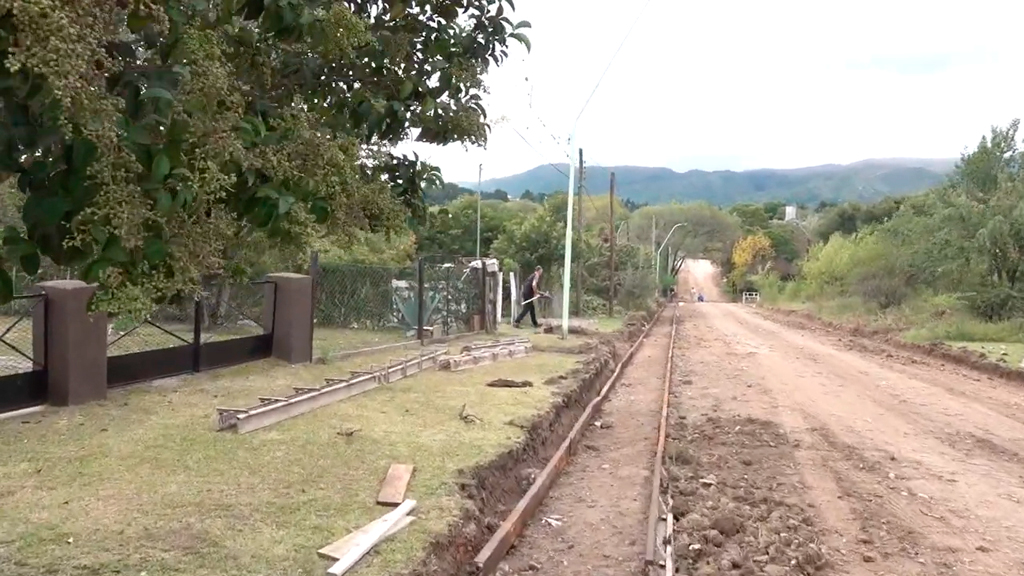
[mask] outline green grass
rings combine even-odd
[[[252,406],[257,396],[288,393],[293,385],[312,385],[400,354],[372,355],[327,365],[292,367],[268,361],[111,392],[107,401],[0,421],[0,572],[6,576],[105,574],[220,576],[239,574],[321,575],[329,564],[315,555],[317,549],[386,512],[373,501],[391,462],[416,465],[408,496],[418,500],[417,521],[365,558],[354,573],[358,576],[381,576],[412,565],[429,541],[457,517],[462,503],[454,481],[460,469],[485,462],[520,440],[523,431],[505,422],[529,417],[548,406],[553,390],[541,384],[527,389],[493,389],[483,383],[510,374],[539,383],[574,366],[576,357],[540,353],[456,373],[429,371],[247,435],[213,431],[214,408]],[[484,422],[468,425],[457,417],[463,404]],[[359,428],[350,438],[338,433],[344,428]]]
[[[956,348],[964,347],[974,351],[978,351],[983,353],[991,360],[1007,364],[1012,367],[1019,367],[1024,359],[1024,344],[1015,342],[986,342],[984,343],[978,342],[948,341],[947,344]]]

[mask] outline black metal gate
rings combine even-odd
[[[270,357],[272,350],[275,285],[262,281],[248,284],[225,284],[212,287],[197,299],[162,306],[142,321],[123,320],[110,324],[107,357],[108,387],[112,388],[145,381],[241,364]]]
[[[45,358],[46,349],[45,338],[33,339],[33,316],[36,311],[43,312],[45,308],[45,295],[40,294],[18,296],[10,303],[0,307],[0,412],[12,411],[44,403],[47,399],[47,378]],[[45,334],[45,330],[40,326],[41,333]]]

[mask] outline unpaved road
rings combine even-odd
[[[619,576],[639,573],[643,562],[650,483],[662,403],[664,374],[671,328],[672,310],[666,309],[639,348],[583,439],[576,453],[500,570],[498,574],[535,574],[543,576]]]
[[[868,575],[1024,575],[1024,388],[936,360],[894,351],[869,341],[775,323],[749,308],[734,304],[685,304],[680,310],[667,459],[672,491],[678,574],[746,576],[815,574]],[[667,310],[598,417],[613,424],[610,428],[590,427],[582,447],[503,566],[503,574],[580,575],[640,575],[647,502],[669,325]]]
[[[898,353],[857,340],[779,325],[742,306],[734,304],[699,304],[681,309],[682,333],[678,335],[675,450],[684,453],[673,475],[685,494],[678,497],[682,519],[677,536],[699,545],[682,562],[693,574],[970,574],[999,575],[1024,574],[1024,391],[1021,387],[936,361]],[[708,522],[716,512],[738,522],[726,537],[707,538]],[[717,495],[733,495],[707,510],[699,508]],[[698,484],[692,480],[716,475],[717,486]],[[819,550],[829,561],[819,567]]]

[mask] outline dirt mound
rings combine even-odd
[[[472,563],[476,555],[529,488],[538,470],[544,467],[585,409],[614,371],[617,364],[644,330],[645,324],[633,324],[616,333],[600,337],[591,354],[575,369],[560,380],[573,383],[549,409],[531,423],[524,438],[517,446],[502,454],[487,464],[466,472],[459,484],[466,503],[460,518],[452,524],[447,533],[438,537],[429,547],[423,561],[416,567],[406,572],[405,576],[449,576],[474,574]],[[651,311],[646,317],[653,320],[656,311]]]
[[[802,498],[804,490],[788,436],[773,422],[748,418],[714,416],[689,424],[683,418],[676,421],[667,450],[674,530],[674,554],[682,573],[706,576],[719,575],[774,576],[822,573],[829,566],[826,548],[819,541],[815,520]]]

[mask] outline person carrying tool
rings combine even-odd
[[[537,266],[532,274],[528,276],[524,282],[521,293],[523,304],[522,309],[514,320],[513,326],[518,329],[522,320],[528,312],[534,328],[538,328],[539,324],[537,320],[534,301],[545,294],[539,291],[539,283],[543,270],[541,266]]]

